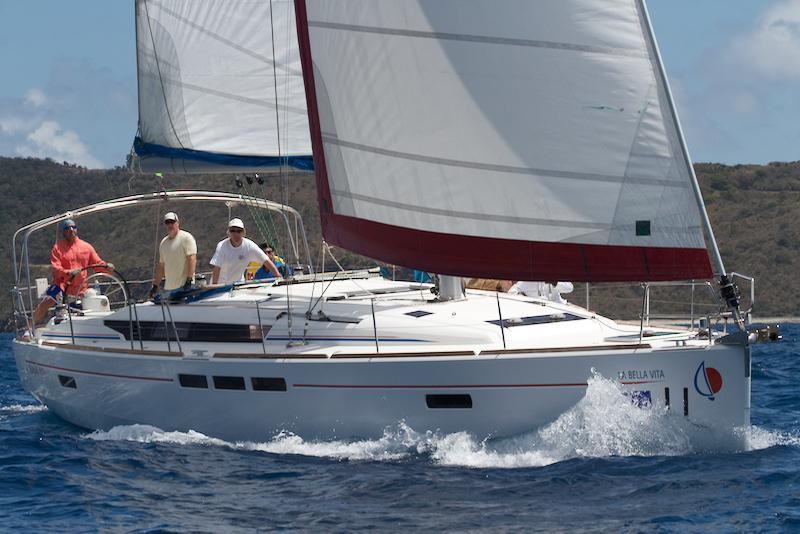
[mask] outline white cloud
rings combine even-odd
[[[27,91],[25,99],[25,103],[34,107],[41,107],[48,103],[48,99],[43,91],[37,88],[32,88]]]
[[[4,117],[0,117],[0,133],[8,135],[14,135],[29,132],[33,129],[34,123],[29,119],[17,116],[8,116]]]
[[[27,142],[16,147],[16,153],[21,156],[30,156],[44,158],[48,157],[58,161],[66,161],[90,168],[100,168],[105,165],[90,154],[88,148],[82,143],[78,134],[71,130],[62,131],[59,123],[51,120],[46,120],[27,136]]]
[[[765,10],[757,20],[755,28],[748,34],[732,43],[730,50],[731,59],[754,72],[771,79],[800,80],[800,0],[780,0]]]

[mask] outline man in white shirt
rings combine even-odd
[[[179,219],[176,213],[168,212],[164,217],[164,224],[168,234],[160,241],[159,250],[159,261],[157,265],[150,294],[151,299],[157,293],[161,279],[165,276],[164,289],[169,291],[183,287],[187,289],[194,283],[196,264],[197,247],[195,239],[189,232],[180,229]]]
[[[559,304],[566,304],[567,302],[561,295],[561,293],[571,293],[574,289],[572,282],[543,282],[519,281],[508,290],[508,294],[522,294],[531,297],[543,298]]]
[[[245,237],[245,227],[241,219],[235,218],[229,222],[228,231],[229,237],[219,242],[210,263],[213,267],[212,276],[212,284],[230,284],[243,280],[245,270],[250,262],[256,262],[272,273],[277,278],[281,277],[280,272],[264,251],[253,241]]]

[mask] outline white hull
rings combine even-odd
[[[107,429],[117,425],[148,424],[167,430],[193,430],[229,440],[265,440],[284,430],[312,439],[380,436],[384,429],[403,421],[416,431],[469,432],[477,437],[517,435],[553,420],[581,399],[593,371],[621,382],[625,388],[662,406],[669,403],[671,413],[698,423],[730,427],[748,425],[750,409],[749,345],[680,340],[639,345],[585,344],[577,337],[570,348],[520,348],[484,347],[479,350],[413,351],[366,348],[320,353],[307,347],[264,354],[260,341],[242,353],[222,352],[216,343],[183,343],[184,354],[163,352],[167,345],[131,351],[122,341],[114,348],[96,346],[17,341],[14,345],[16,362],[24,387],[62,419],[89,429]],[[704,368],[717,370],[723,385],[711,399]],[[258,384],[268,390],[254,389],[253,378],[269,379]],[[555,325],[535,325],[522,328],[539,329]],[[181,314],[181,307],[173,305],[172,314]],[[580,321],[571,321],[577,333]],[[428,303],[435,308],[446,303]]]

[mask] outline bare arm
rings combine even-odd
[[[196,254],[191,254],[187,256],[186,261],[187,278],[194,279],[196,268]]]
[[[263,266],[268,270],[273,273],[273,274],[276,278],[280,278],[283,276],[282,275],[273,262],[269,259],[268,259],[264,262]]]
[[[214,266],[212,272],[212,284],[217,284],[219,280],[220,272],[221,271],[220,267]]]
[[[156,268],[153,279],[153,285],[156,286],[160,285],[161,280],[164,276],[165,266],[164,262],[159,262]]]

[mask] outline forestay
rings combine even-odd
[[[139,133],[134,146],[137,163],[143,170],[173,172],[196,172],[257,171],[283,162],[303,168],[311,168],[311,153],[305,95],[297,42],[294,5],[290,0],[136,0],[136,19],[139,96]]]
[[[635,0],[401,0],[383,3],[372,0],[297,0],[298,32],[305,71],[324,235],[328,241],[382,260],[446,274],[530,280],[614,281],[710,278],[712,274],[702,228],[701,204],[643,5]]]

